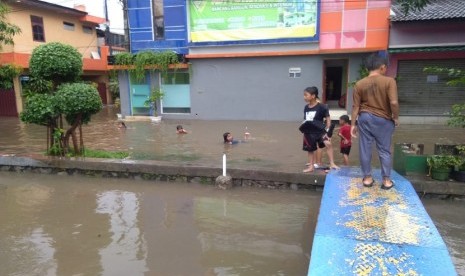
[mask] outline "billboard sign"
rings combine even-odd
[[[190,28],[190,38],[191,42],[217,42],[278,39],[299,38],[309,38],[313,40],[317,40],[318,7],[318,1],[312,0],[189,0]]]

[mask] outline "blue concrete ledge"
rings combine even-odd
[[[457,275],[445,243],[428,215],[414,189],[408,180],[393,171],[392,177],[396,184],[394,188],[387,190],[380,189],[381,176],[379,170],[374,171],[375,185],[370,188],[363,187],[360,169],[352,168],[343,169],[329,173],[326,179],[321,206],[314,238],[308,275],[316,276],[327,275]]]

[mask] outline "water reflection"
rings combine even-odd
[[[320,195],[308,192],[278,191],[247,189],[238,189],[231,191],[220,191],[212,187],[174,183],[154,183],[140,181],[26,174],[0,172],[0,210],[8,210],[0,218],[0,275],[304,275],[307,271],[310,248],[320,199]]]
[[[275,191],[251,189],[237,189],[229,191],[218,191],[214,187],[181,183],[155,183],[143,181],[43,175],[0,172],[0,271],[0,275],[305,275],[320,201],[320,195],[304,191]],[[463,213],[464,201],[423,200],[426,208],[443,236],[460,276],[465,274],[465,243]]]
[[[141,275],[148,270],[145,263],[147,252],[145,239],[140,230],[138,224],[139,202],[136,193],[121,191],[107,191],[97,195],[97,207],[96,212],[102,214],[106,214],[110,222],[109,232],[112,242],[107,246],[99,250],[103,272],[104,275]],[[124,264],[123,268],[114,264]]]
[[[202,197],[195,200],[195,209],[196,223],[200,232],[198,236],[202,250],[202,262],[210,266],[217,275],[300,275],[305,274],[306,268],[305,250],[309,249],[301,242],[307,240],[303,237],[314,229],[305,229],[304,225],[308,217],[309,206],[290,204],[255,202],[247,202],[240,200],[229,201],[224,199]]]

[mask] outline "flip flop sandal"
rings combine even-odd
[[[386,186],[384,183],[383,181],[383,184],[381,185],[381,189],[386,190],[388,190],[395,186],[395,182],[392,180],[389,181],[393,184],[390,186]]]
[[[371,183],[364,183],[363,181],[366,179],[363,179],[362,182],[362,183],[364,187],[372,187],[375,181],[374,180],[373,178]]]

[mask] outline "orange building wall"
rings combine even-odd
[[[61,42],[75,47],[83,56],[83,66],[84,74],[86,79],[98,83],[108,83],[108,77],[107,72],[108,70],[107,59],[109,52],[108,46],[98,47],[97,35],[95,29],[95,25],[104,21],[102,18],[91,16],[85,16],[81,18],[63,13],[49,11],[42,9],[35,9],[27,8],[12,2],[10,9],[15,12],[7,13],[6,20],[20,27],[21,33],[14,37],[14,45],[2,45],[0,52],[0,64],[11,63],[22,67],[26,69],[29,68],[29,59],[34,48],[45,43],[54,42]],[[45,42],[37,42],[33,41],[32,29],[30,15],[42,17],[45,37]],[[16,101],[16,109],[19,114],[23,109],[23,98],[20,84],[17,77],[14,81],[14,86]],[[69,22],[74,24],[74,30],[64,30],[63,21]],[[84,33],[82,26],[90,26],[95,30],[91,33]],[[92,58],[92,52],[98,53],[100,47],[100,59],[96,59]],[[108,89],[106,90],[106,98],[111,100]],[[88,24],[79,21],[94,22]]]
[[[389,28],[389,20],[391,0],[358,0],[354,1],[340,0],[321,0],[320,13],[320,40],[319,45],[321,50],[350,49],[367,49],[386,50],[388,46]]]
[[[97,37],[95,31],[91,34],[84,33],[82,29],[83,23],[79,21],[78,17],[68,15],[44,10],[36,10],[26,9],[19,5],[12,5],[11,9],[15,11],[8,14],[7,17],[8,20],[21,28],[21,34],[14,37],[15,44],[13,48],[14,52],[19,53],[31,53],[34,48],[44,43],[33,41],[31,22],[30,16],[32,15],[42,17],[43,19],[45,38],[45,43],[54,42],[60,42],[71,45],[77,48],[84,58],[90,58],[92,51],[97,51]],[[63,26],[63,21],[69,22],[75,24],[74,31],[65,30]]]
[[[77,16],[71,16],[64,13],[59,13],[41,9],[33,10],[13,3],[9,8],[15,12],[7,13],[7,20],[21,28],[21,34],[14,36],[14,45],[4,45],[1,51],[0,58],[0,63],[14,63],[25,68],[29,67],[28,62],[31,54],[34,48],[45,43],[54,42],[61,42],[74,47],[83,55],[84,71],[107,71],[107,59],[108,51],[107,47],[101,47],[100,59],[92,59],[92,52],[98,53],[99,50],[97,36],[95,29],[91,34],[84,33],[82,27],[87,26],[94,28],[95,25],[83,23]],[[45,42],[39,42],[33,41],[32,29],[30,15],[42,17],[44,26]],[[65,30],[63,26],[64,21],[75,24],[73,31]]]

